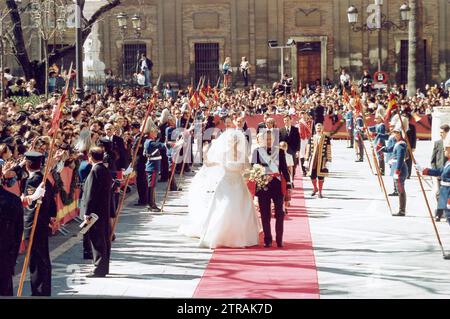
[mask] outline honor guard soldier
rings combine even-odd
[[[444,142],[445,158],[446,156],[447,160],[444,166],[436,168],[437,169],[427,168],[424,169],[418,164],[415,165],[416,169],[424,175],[438,177],[441,179],[439,193],[438,209],[443,210],[448,223],[450,224],[450,138],[446,138]],[[450,259],[450,254],[444,255],[444,259]]]
[[[375,120],[377,124],[368,128],[369,133],[367,134],[374,133],[375,137],[373,140],[373,146],[375,150],[379,164],[381,175],[385,175],[385,165],[384,152],[386,141],[389,137],[386,133],[386,128],[382,117],[378,116]]]
[[[401,129],[399,128],[394,128],[392,131],[395,137],[396,142],[394,146],[387,148],[387,152],[392,152],[391,161],[390,159],[391,169],[391,177],[392,175],[399,195],[399,212],[392,216],[406,216],[406,200],[405,181],[408,175],[408,169],[405,161],[407,160],[407,145],[405,141],[402,136]]]
[[[22,202],[24,206],[24,238],[28,244],[35,216],[38,200],[40,200],[41,204],[34,235],[29,264],[32,296],[51,296],[51,274],[52,270],[48,244],[49,230],[49,226],[56,216],[57,211],[54,193],[51,183],[47,181],[44,188],[42,184],[43,180],[43,175],[41,171],[41,167],[43,159],[43,155],[38,152],[31,151],[24,154],[27,160],[25,166],[29,176],[23,185],[22,194]]]
[[[354,125],[353,112],[350,106],[344,116],[344,118],[346,122],[346,126],[349,137],[349,143],[347,147],[348,148],[353,148],[354,146]]]
[[[364,123],[362,115],[359,111],[358,114],[355,120],[354,133],[355,139],[357,143],[357,148],[356,150],[357,158],[354,162],[363,162],[364,156],[364,144],[363,146],[364,140],[364,133],[363,135],[364,129]]]
[[[144,144],[144,149],[143,153],[147,158],[145,169],[147,175],[148,191],[148,210],[152,212],[161,212],[160,208],[157,207],[156,202],[156,195],[155,190],[158,176],[160,169],[161,161],[162,157],[160,153],[160,149],[165,146],[161,143],[156,141],[158,133],[158,128],[151,128],[148,133],[148,137]]]
[[[175,118],[169,115],[168,121],[168,125],[166,129],[165,136],[166,139],[165,142],[167,150],[170,172],[176,168],[172,166],[177,164],[173,162],[177,161],[177,155],[180,151],[181,146],[177,146],[177,142],[181,136],[179,131],[176,127]],[[172,178],[170,187],[170,191],[181,191],[182,189],[177,187],[175,173]]]
[[[7,191],[0,185],[0,296],[13,296],[13,277],[23,232],[23,208],[19,197],[10,192]],[[2,177],[2,171],[0,166],[0,177]]]

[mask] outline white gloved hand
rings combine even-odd
[[[331,162],[326,162],[325,168],[326,167],[329,171],[331,168]]]
[[[399,178],[399,175],[395,173],[393,175],[393,179],[396,180],[400,179]]]
[[[416,170],[422,174],[423,174],[424,169],[418,164],[418,163],[414,165]]]
[[[305,161],[304,163],[304,167],[308,168],[309,166],[309,161]]]
[[[41,183],[38,188],[37,187],[35,191],[31,196],[30,194],[29,199],[31,199],[31,201],[35,201],[43,197],[44,197],[45,193],[45,188],[43,184]]]
[[[447,209],[449,209],[450,211],[450,199],[448,199],[447,204]]]
[[[133,168],[131,167],[131,163],[130,165],[123,173],[124,176],[128,176],[129,175],[133,172]]]

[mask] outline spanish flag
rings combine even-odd
[[[213,97],[215,101],[219,101],[219,92],[217,88],[214,88],[214,97]]]
[[[392,111],[396,110],[398,107],[397,101],[395,96],[394,94],[390,94],[388,100],[388,106],[385,118],[384,120],[387,121],[389,121],[391,116]]]
[[[342,99],[344,103],[344,104],[348,105],[350,101],[350,99],[345,88],[343,90]]]
[[[196,109],[197,108],[199,103],[198,93],[199,92],[195,91],[192,96],[189,102],[189,106],[193,109]]]
[[[206,104],[206,98],[207,100],[206,92],[206,88],[204,87],[202,87],[199,93],[199,97],[200,101],[204,104]]]
[[[358,96],[356,96],[355,101],[354,107],[356,111],[361,113],[362,115],[363,108],[360,97]]]

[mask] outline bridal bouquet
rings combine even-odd
[[[265,173],[265,168],[258,164],[254,164],[251,169],[247,170],[245,174],[243,175],[248,179],[247,186],[254,197],[255,193],[263,189],[267,191],[267,186],[269,182],[268,176]]]

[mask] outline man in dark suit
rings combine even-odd
[[[89,161],[93,166],[84,184],[83,195],[80,206],[80,210],[84,213],[85,219],[89,222],[91,218],[91,214],[95,213],[98,217],[97,222],[90,228],[90,238],[93,250],[94,264],[94,270],[86,277],[105,277],[109,272],[109,264],[111,244],[110,240],[111,196],[111,186],[113,182],[111,174],[108,169],[103,165],[104,151],[99,147],[92,147],[89,152]]]
[[[450,126],[446,124],[440,126],[440,135],[441,139],[434,142],[434,145],[431,160],[431,166],[433,170],[439,168],[444,167],[447,160],[446,156],[445,158],[443,143],[447,135],[450,130]],[[439,201],[440,186],[441,181],[439,176],[438,178],[433,178],[434,183],[433,183],[436,199],[438,203]],[[440,221],[440,220],[443,215],[444,211],[441,209],[436,209],[435,214],[436,221]]]
[[[301,142],[298,128],[292,125],[291,115],[285,115],[283,119],[284,123],[284,127],[280,128],[280,142],[285,142],[288,144],[288,148],[287,153],[291,155],[294,161],[294,166],[292,179],[294,178],[296,169],[299,162],[299,155]]]
[[[127,156],[125,147],[125,143],[122,137],[119,136],[115,134],[115,127],[111,124],[109,123],[105,125],[106,138],[112,142],[112,148],[113,152],[115,155],[115,159],[117,170],[126,169],[128,165],[127,160]]]
[[[42,196],[42,201],[36,225],[30,257],[29,265],[32,296],[51,296],[51,277],[52,269],[49,251],[48,239],[49,235],[49,225],[56,216],[57,211],[56,206],[54,190],[48,179],[45,185],[45,195],[42,194],[35,197],[34,193],[40,193],[44,187],[41,185],[43,181],[43,175],[41,171],[41,167],[43,159],[43,154],[36,152],[28,152],[24,154],[26,158],[26,162],[25,166],[28,173],[28,177],[23,184],[22,195],[24,206],[24,238],[27,243],[29,241],[36,211],[37,202]]]
[[[275,226],[277,247],[283,247],[284,214],[283,205],[284,195],[286,192],[286,187],[291,188],[289,172],[287,167],[285,153],[278,147],[273,145],[274,138],[271,132],[258,133],[258,141],[261,146],[255,149],[252,158],[252,163],[256,163],[265,167],[266,173],[269,177],[270,181],[265,189],[258,190],[256,194],[259,204],[264,235],[264,247],[270,247],[272,244],[272,238],[270,221],[271,217],[271,202],[273,202],[275,207],[275,214],[276,222]]]
[[[145,138],[141,138],[141,143],[138,147],[137,153],[136,157],[134,170],[136,171],[136,185],[138,193],[139,198],[137,203],[135,203],[135,206],[147,206],[147,197],[148,187],[146,177],[145,169],[145,165],[147,160],[143,153],[143,147],[145,142]],[[133,142],[132,149],[133,155],[135,151],[141,134],[140,131],[140,124],[136,122],[131,124]]]
[[[13,296],[13,278],[15,267],[23,232],[23,208],[19,197],[5,190],[0,185],[0,296]],[[1,166],[0,169],[0,178],[2,174]]]
[[[263,122],[259,123],[257,127],[257,132],[255,133],[259,134],[261,129],[267,128],[266,127],[266,123],[267,119],[271,116],[267,113],[264,113],[263,118]]]
[[[314,120],[314,128],[317,123],[323,124],[324,122],[324,116],[325,108],[321,105],[319,104],[318,103],[312,111],[312,116]]]
[[[148,58],[147,57],[145,53],[142,53],[140,60],[138,61],[138,65],[137,67],[140,73],[142,71],[144,72],[145,80],[145,87],[151,87],[151,73],[153,65],[153,62]]]

